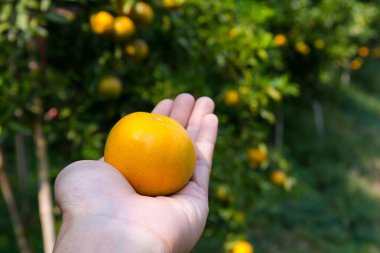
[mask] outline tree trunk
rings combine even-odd
[[[21,253],[29,253],[31,252],[25,235],[25,231],[23,227],[19,212],[16,205],[13,194],[10,184],[9,180],[5,171],[5,165],[3,153],[0,146],[0,181],[1,191],[4,197],[5,202],[9,213],[10,213],[12,223],[18,246]]]
[[[313,108],[315,125],[317,134],[321,137],[323,137],[325,132],[325,127],[323,111],[321,103],[317,100],[314,100],[312,106]]]
[[[36,147],[36,154],[38,162],[39,189],[38,197],[40,220],[42,229],[44,248],[44,253],[51,253],[53,250],[55,239],[55,233],[54,218],[52,210],[53,204],[51,193],[51,187],[49,179],[49,172],[48,159],[46,145],[46,140],[43,133],[43,128],[41,122],[36,118],[34,129],[34,136]]]
[[[29,186],[28,177],[28,172],[26,155],[25,142],[25,135],[21,133],[16,133],[15,137],[16,157],[16,163],[18,183],[19,188],[21,197],[21,215],[24,215],[29,212],[29,206],[28,201],[29,197],[28,190]]]
[[[274,143],[275,147],[280,148],[281,148],[283,144],[284,132],[284,116],[282,112],[283,111],[277,110],[276,115],[275,134],[275,138]]]

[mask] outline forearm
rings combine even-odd
[[[88,252],[97,253],[109,252],[116,253],[132,252],[137,253],[141,252],[147,253],[152,252],[163,253],[167,253],[164,243],[159,237],[147,229],[143,227],[130,224],[126,229],[126,225],[107,217],[99,217],[90,219],[81,217],[82,218],[70,219],[64,219],[54,249],[54,253]]]

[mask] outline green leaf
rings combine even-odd
[[[65,17],[52,12],[49,12],[48,14],[47,12],[46,19],[49,21],[53,23],[65,24],[70,22],[71,21],[65,18]]]

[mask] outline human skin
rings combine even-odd
[[[174,100],[166,99],[158,103],[152,112],[168,116],[176,120],[185,127],[195,146],[197,159],[193,176],[186,186],[173,195],[153,197],[144,196],[137,194],[121,173],[101,159],[97,161],[89,160],[75,162],[69,165],[60,172],[55,181],[55,196],[63,214],[62,223],[53,253],[90,252],[145,252],[189,252],[199,239],[204,229],[208,214],[208,187],[214,147],[217,135],[218,120],[214,113],[214,102],[209,97],[202,97],[196,100],[190,94],[180,94]]]

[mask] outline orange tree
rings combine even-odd
[[[359,46],[365,45],[374,35],[371,23],[378,14],[373,2],[362,3],[356,0],[342,1],[248,1],[155,0],[149,1],[116,0],[112,1],[29,1],[11,2],[0,7],[0,49],[8,54],[0,55],[0,105],[2,110],[0,140],[5,147],[12,147],[10,137],[19,132],[31,137],[34,121],[41,122],[54,160],[51,180],[65,163],[77,159],[96,159],[102,155],[105,138],[110,128],[121,116],[134,111],[150,110],[161,98],[172,97],[181,92],[190,92],[197,96],[208,95],[215,99],[221,126],[210,190],[210,218],[201,245],[218,249],[233,250],[235,241],[248,240],[260,249],[260,236],[257,240],[254,226],[270,226],[271,215],[283,209],[275,204],[276,199],[284,199],[295,183],[290,164],[283,153],[282,140],[282,112],[287,103],[287,96],[301,96],[302,105],[321,96],[327,87],[350,74],[353,59]],[[69,159],[59,158],[62,153]],[[9,153],[10,160],[16,159]]]

